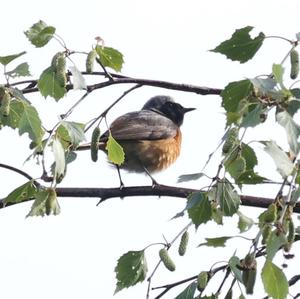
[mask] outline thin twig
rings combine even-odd
[[[226,269],[226,271],[225,275],[217,291],[217,293],[220,293],[224,284],[229,276],[229,275],[231,271],[229,267]]]
[[[42,160],[43,176],[47,176],[47,173],[45,165],[45,151],[51,139],[51,138],[55,132],[55,131],[63,121],[65,121],[71,114],[78,105],[86,98],[89,93],[89,91],[87,91],[70,109],[63,115],[62,119],[57,122],[52,129],[43,147],[42,152]]]
[[[99,119],[105,117],[112,107],[114,106],[123,98],[129,93],[136,89],[141,87],[143,85],[138,84],[127,90],[116,100],[107,108],[96,118],[85,128],[85,132],[89,130]]]
[[[150,275],[147,280],[148,282],[147,292],[146,297],[148,299],[150,294],[151,284],[152,279],[156,272],[158,268],[161,263],[161,260],[159,260],[159,261]],[[171,242],[168,242],[168,246],[167,250],[169,250],[169,249],[182,234],[192,225],[192,222],[191,222],[183,228],[172,240]]]
[[[12,166],[6,164],[0,163],[0,168],[4,168],[10,170],[19,174],[23,176],[29,180],[33,180],[33,177],[28,174],[25,172],[19,169]]]
[[[114,81],[114,79],[112,75],[106,70],[105,66],[104,66],[99,58],[96,58],[96,60],[103,70],[105,74],[106,77],[110,80]]]

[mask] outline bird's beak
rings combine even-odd
[[[183,111],[185,113],[195,110],[197,108],[184,108]]]

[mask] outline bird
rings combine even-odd
[[[180,154],[182,137],[180,127],[183,123],[184,115],[188,112],[195,110],[195,108],[185,108],[180,104],[175,102],[172,97],[164,95],[158,95],[149,99],[144,105],[141,110],[127,113],[116,118],[111,124],[108,130],[99,137],[99,149],[106,152],[106,145],[110,133],[114,138],[123,148],[125,155],[124,163],[120,165],[120,168],[124,169],[130,172],[145,173],[151,178],[153,187],[157,183],[151,174],[168,168],[177,159]],[[119,165],[117,166],[120,182],[120,187],[124,186],[121,178]]]

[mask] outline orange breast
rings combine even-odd
[[[178,130],[177,135],[174,137],[163,140],[146,140],[138,142],[122,142],[121,146],[122,145],[125,152],[125,163],[122,168],[137,172],[144,172],[143,166],[146,167],[149,172],[154,172],[162,170],[170,166],[178,157],[180,153],[181,145],[181,139],[182,139],[180,130]]]

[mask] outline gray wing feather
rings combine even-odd
[[[110,129],[113,137],[118,140],[153,140],[169,138],[176,136],[177,132],[177,127],[171,120],[164,116],[152,111],[146,110],[142,110],[137,112],[131,112],[123,115],[118,118],[111,124]],[[104,141],[108,137],[108,132],[106,132],[101,136],[100,140]]]

